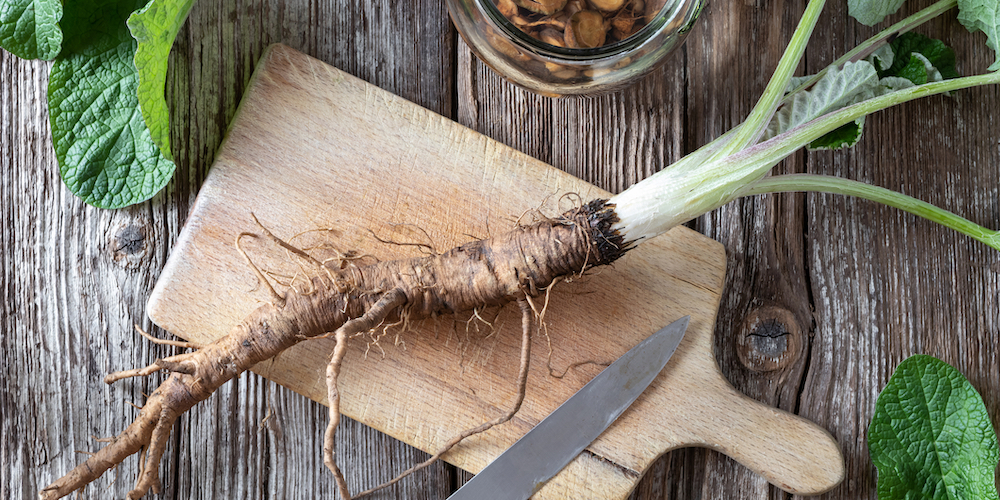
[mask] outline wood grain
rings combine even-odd
[[[61,186],[49,136],[45,97],[48,63],[20,61],[0,50],[0,264],[4,294],[0,319],[0,498],[33,498],[35,489],[80,460],[74,450],[94,449],[89,436],[118,432],[134,414],[125,401],[140,403],[159,378],[107,387],[99,382],[108,371],[136,367],[173,351],[151,346],[132,333],[130,324],[144,322],[144,305],[186,218],[257,61],[267,45],[280,41],[614,193],[659,169],[740,122],[762,90],[805,2],[710,2],[683,47],[667,65],[629,89],[599,98],[560,100],[539,98],[508,85],[473,57],[453,33],[442,2],[221,0],[196,3],[172,53],[167,91],[178,171],[168,188],[148,204],[109,213],[84,206]],[[781,195],[741,200],[697,220],[691,226],[726,245],[728,269],[715,336],[715,358],[740,393],[820,422],[839,441],[846,459],[847,481],[819,498],[875,500],[875,470],[867,455],[866,431],[876,396],[900,360],[913,353],[934,353],[959,368],[982,394],[995,424],[1000,422],[1000,312],[1000,257],[987,247],[913,217],[869,203],[826,195]],[[333,497],[333,484],[320,462],[316,434],[325,424],[325,408],[249,373],[188,414],[176,428],[165,470],[164,499]],[[833,173],[884,185],[948,207],[987,226],[1000,227],[1000,118],[1000,89],[989,87],[915,102],[870,118],[860,148],[841,152],[800,154],[778,167],[778,171]],[[641,480],[633,499],[785,499],[789,496],[724,455],[703,448],[668,452]],[[350,420],[340,430],[351,487],[389,478],[425,454]],[[874,32],[847,18],[846,3],[830,1],[800,71],[816,71]],[[772,323],[802,337],[772,370],[742,360],[764,358],[739,354],[748,318],[782,308],[797,319]],[[963,74],[981,73],[993,59],[981,34],[968,34],[950,14],[919,31],[945,40],[956,49]],[[467,474],[441,465],[399,485],[379,498],[443,499]],[[122,498],[136,475],[134,459],[109,476],[85,491],[81,498]],[[919,0],[888,20],[893,22],[931,2]]]

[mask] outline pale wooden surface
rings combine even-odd
[[[473,57],[451,30],[442,2],[331,1],[303,2],[221,0],[196,4],[173,52],[168,92],[174,118],[172,133],[179,170],[170,187],[148,204],[111,213],[86,207],[62,188],[51,149],[45,107],[46,64],[0,55],[0,239],[4,249],[0,392],[0,498],[32,498],[34,491],[80,459],[72,450],[91,449],[90,435],[116,434],[134,414],[127,402],[139,402],[158,380],[107,387],[100,380],[108,371],[142,365],[173,350],[142,343],[131,331],[132,322],[145,322],[145,302],[186,217],[257,60],[266,45],[281,41],[606,189],[616,192],[739,123],[763,87],[805,2],[711,2],[683,48],[666,67],[628,90],[598,99],[555,101],[530,95],[504,83]],[[1000,316],[1000,254],[923,220],[869,203],[830,195],[788,195],[744,199],[695,221],[691,226],[726,245],[729,266],[715,336],[715,355],[725,375],[743,394],[818,422],[835,436],[846,456],[847,480],[820,499],[874,499],[875,471],[867,455],[866,430],[877,394],[896,365],[913,352],[931,353],[958,367],[982,393],[995,423],[1000,422]],[[326,421],[325,408],[257,376],[247,374],[184,417],[172,437],[162,498],[333,498],[333,482],[322,466],[318,435]],[[893,188],[946,207],[992,227],[1000,226],[1000,118],[1000,90],[993,87],[920,101],[870,118],[863,143],[849,152],[798,154],[777,170],[832,173]],[[785,494],[724,455],[702,448],[667,453],[639,484],[634,499],[786,498]],[[388,478],[425,455],[384,435],[347,421],[340,435],[353,446],[342,450],[350,484],[371,484]],[[873,32],[847,19],[845,3],[830,1],[803,69],[815,71]],[[951,16],[920,31],[940,36],[956,48],[962,73],[979,73],[993,60],[980,35],[969,35]],[[441,464],[393,488],[382,498],[441,499],[467,476]],[[126,462],[116,483],[106,491],[107,478],[88,490],[82,498],[122,498],[135,476],[135,459]],[[762,342],[761,332],[744,329],[755,317],[773,321],[779,342]]]
[[[346,251],[387,259],[420,255],[415,247],[379,243],[369,231],[388,241],[429,243],[444,249],[510,228],[517,216],[536,210],[553,215],[573,206],[561,194],[574,193],[586,200],[609,196],[598,188],[286,46],[276,44],[263,55],[194,208],[148,303],[149,318],[168,331],[203,344],[220,337],[268,297],[232,243],[244,230],[260,233],[250,213],[322,260]],[[542,488],[536,498],[625,498],[655,459],[674,447],[704,446],[726,451],[790,492],[821,492],[834,487],[844,476],[839,447],[821,427],[739,395],[721,375],[712,355],[712,332],[725,271],[725,254],[722,245],[683,226],[638,248],[613,267],[554,288],[546,312],[545,336],[535,337],[527,398],[513,421],[463,443],[446,456],[447,461],[469,471],[479,471],[599,371],[587,365],[560,378],[550,376],[546,364],[561,372],[574,363],[610,361],[663,325],[685,315],[692,316],[687,336],[665,372],[629,411],[565,470]],[[518,367],[520,322],[516,310],[509,307],[423,322],[404,330],[394,328],[353,340],[339,384],[344,414],[430,453],[440,448],[460,429],[471,428],[502,413],[514,398],[513,378]],[[304,343],[254,368],[260,374],[316,401],[326,402],[325,369],[332,347],[326,340]],[[307,287],[300,264],[273,244],[246,241],[245,246],[257,265],[291,287]],[[323,232],[297,235],[301,228],[331,228]]]

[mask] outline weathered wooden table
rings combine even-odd
[[[3,249],[0,420],[0,498],[27,498],[83,458],[77,451],[94,449],[90,437],[117,434],[160,378],[106,386],[101,379],[110,371],[144,365],[172,351],[138,340],[131,324],[148,324],[143,307],[177,237],[258,58],[269,43],[282,42],[611,191],[621,190],[739,123],[763,89],[805,2],[712,2],[684,46],[663,68],[626,90],[599,98],[555,100],[536,96],[507,84],[476,59],[455,32],[442,1],[405,2],[340,0],[305,2],[223,0],[197,3],[173,50],[167,89],[178,170],[172,183],[151,201],[125,210],[105,211],[86,206],[63,188],[50,141],[45,96],[48,65],[0,54],[0,245]],[[725,244],[730,266],[716,331],[716,356],[726,376],[748,396],[809,418],[829,430],[842,445],[848,478],[824,499],[875,498],[875,470],[868,458],[866,432],[877,395],[898,363],[912,353],[932,353],[959,368],[982,393],[995,423],[1000,422],[1000,254],[984,245],[910,215],[871,203],[832,195],[794,194],[744,199],[693,221],[692,227]],[[163,465],[164,498],[334,498],[333,478],[321,464],[321,436],[327,409],[255,375],[246,374],[180,419]],[[835,174],[899,190],[958,212],[990,228],[1000,224],[1000,90],[994,86],[923,100],[869,118],[863,142],[849,151],[794,154],[777,171]],[[785,498],[785,494],[724,456],[701,448],[669,452],[641,482],[634,498]],[[354,491],[386,480],[426,456],[421,452],[349,420],[341,428],[341,461]],[[830,1],[801,70],[816,71],[874,32],[847,18],[845,1]],[[922,29],[955,47],[963,74],[979,73],[993,60],[981,35],[969,35],[951,15]],[[378,498],[443,498],[470,476],[443,463],[401,482]],[[122,498],[137,474],[135,458],[87,489],[82,498]],[[772,343],[747,328],[753,318],[770,320]],[[773,349],[756,358],[753,349]]]

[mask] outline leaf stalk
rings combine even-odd
[[[915,198],[898,192],[857,181],[830,176],[811,174],[787,174],[767,177],[750,186],[744,193],[746,196],[772,193],[814,191],[852,196],[884,204],[930,220],[966,235],[995,249],[1000,251],[1000,231],[988,229],[956,214]]]

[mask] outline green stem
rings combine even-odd
[[[743,194],[748,195],[785,192],[810,191],[823,192],[853,196],[881,203],[933,221],[973,238],[995,249],[1000,251],[1000,231],[988,229],[953,213],[912,197],[887,189],[870,185],[865,183],[836,177],[810,174],[789,174],[785,175],[767,177],[750,186]]]
[[[951,79],[907,88],[879,96],[827,114],[791,129],[768,140],[721,158],[709,158],[699,150],[611,198],[608,202],[615,205],[620,220],[616,226],[629,242],[639,242],[660,234],[677,225],[723,205],[746,194],[748,188],[766,176],[770,169],[785,158],[830,131],[871,113],[918,98],[980,85],[1000,83],[1000,71],[987,74]]]
[[[771,162],[776,163],[825,134],[862,117],[898,104],[924,97],[982,85],[1000,83],[1000,71],[985,74],[951,79],[914,86],[878,96],[829,113],[804,124],[792,128],[770,139],[731,155],[726,161],[753,163],[760,165]]]
[[[928,21],[948,11],[957,6],[957,0],[941,0],[913,14],[885,29],[862,43],[801,84],[795,89],[787,94],[782,102],[789,102],[794,94],[811,86],[821,79],[824,74],[831,68],[841,68],[848,62],[856,62],[864,59],[897,36],[910,31]]]
[[[724,157],[757,142],[766,128],[786,91],[789,82],[804,53],[807,43],[825,4],[825,0],[810,0],[796,29],[774,73],[761,97],[747,118],[731,140],[715,154],[714,158]]]

